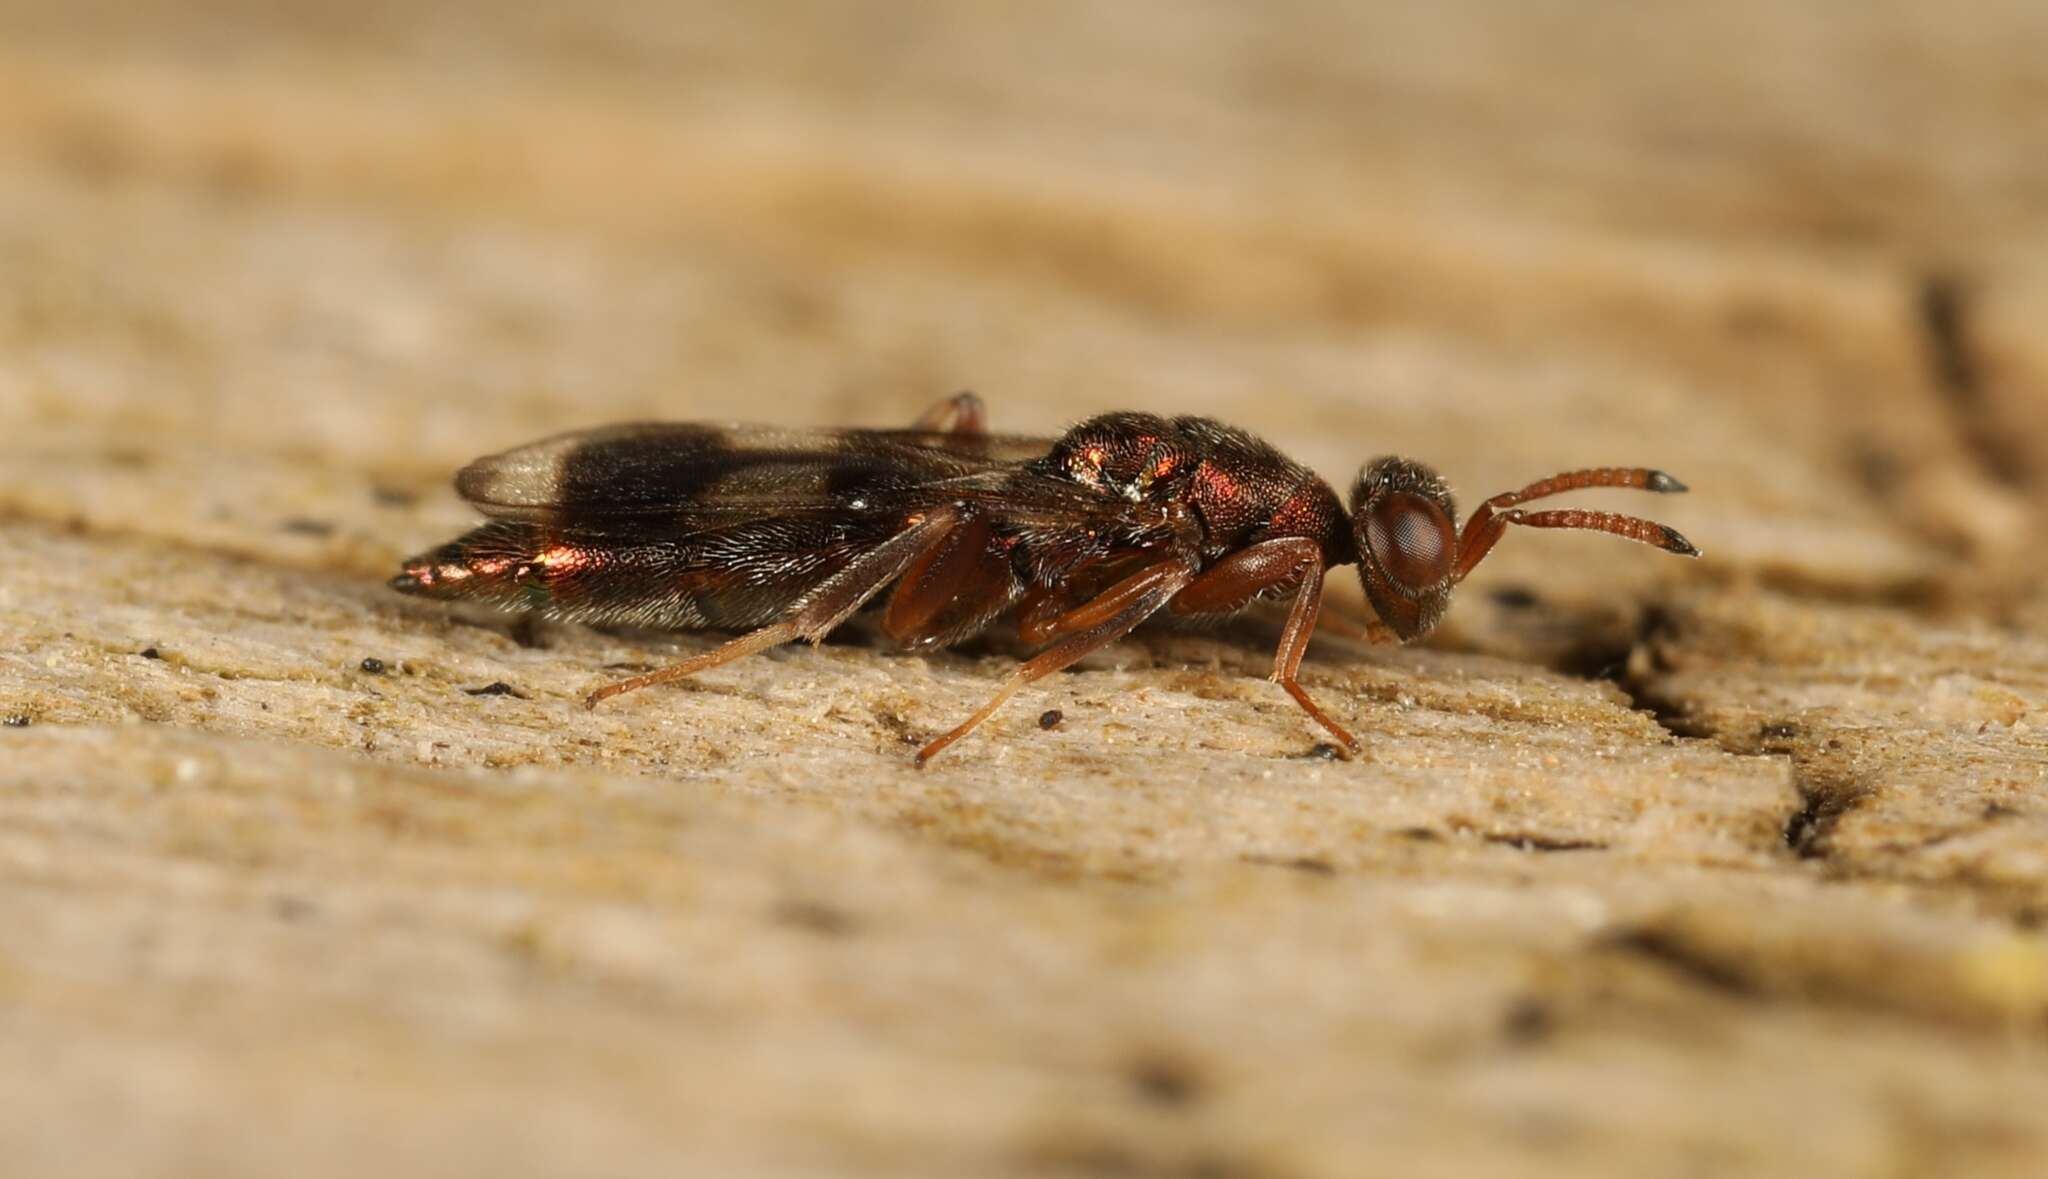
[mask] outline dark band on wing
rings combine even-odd
[[[639,424],[559,436],[475,461],[456,475],[457,493],[488,513],[509,518],[550,519],[559,509],[602,506],[622,514],[696,502],[730,464],[719,459],[730,452],[731,430],[696,424]]]
[[[1011,459],[964,453],[950,435],[913,431],[811,430],[644,423],[562,436],[476,461],[457,475],[457,491],[490,516],[565,529],[676,537],[756,518],[812,514],[873,514],[898,520],[932,504],[989,493],[1005,485],[1020,467]],[[1005,455],[1027,450],[1025,439],[1003,439]],[[1049,489],[1064,497],[1073,489]]]

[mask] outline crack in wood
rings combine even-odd
[[[1801,756],[1796,743],[1805,733],[1797,722],[1779,721],[1762,724],[1752,736],[1727,733],[1705,716],[1692,714],[1680,701],[1654,688],[1651,671],[1665,669],[1670,659],[1659,649],[1677,645],[1681,639],[1680,613],[1668,602],[1655,599],[1643,605],[1631,646],[1619,661],[1620,675],[1592,677],[1610,679],[1629,699],[1632,707],[1647,715],[1675,738],[1712,740],[1732,756],[1787,757],[1800,802],[1779,827],[1782,843],[1802,860],[1824,860],[1828,853],[1827,837],[1835,824],[1869,794],[1866,786],[1821,771],[1812,758]]]
[[[1650,925],[1620,931],[1604,940],[1603,947],[1638,956],[1695,985],[1725,994],[1745,998],[1758,998],[1763,994],[1753,979],[1735,966],[1708,952],[1671,929]]]

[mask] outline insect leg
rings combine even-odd
[[[1078,604],[1051,595],[1030,600],[1020,611],[1017,624],[1019,639],[1028,644],[1046,643],[1097,625],[1121,610],[1144,590],[1132,577],[1112,585],[1094,598]]]
[[[1398,643],[1398,636],[1382,622],[1375,618],[1354,618],[1344,611],[1326,606],[1319,616],[1319,629],[1349,640],[1370,645],[1381,645]]]
[[[945,536],[928,545],[898,579],[883,612],[882,629],[890,638],[913,647],[942,645],[978,631],[1009,606],[1020,590],[1007,550],[998,541],[985,515],[969,512]]]
[[[1628,488],[1668,494],[1687,491],[1685,484],[1661,471],[1645,468],[1598,468],[1561,473],[1538,481],[1519,490],[1491,497],[1473,511],[1461,533],[1455,579],[1462,580],[1486,555],[1505,532],[1507,524],[1520,523],[1538,527],[1566,527],[1606,531],[1687,555],[1698,553],[1677,531],[1631,517],[1596,512],[1527,514],[1511,510],[1528,501],[1583,488],[1608,487]],[[1540,517],[1548,521],[1568,514],[1586,518],[1580,523],[1531,523]]]
[[[647,674],[603,686],[585,698],[587,708],[624,693],[677,680],[799,638],[816,643],[891,582],[958,523],[955,509],[943,508],[930,513],[855,560],[799,601],[782,620],[734,639],[713,650]]]
[[[978,395],[970,391],[963,391],[934,405],[919,417],[912,426],[913,430],[937,432],[959,435],[977,436],[987,434],[987,417],[985,404]]]
[[[1297,537],[1269,540],[1238,551],[1203,572],[1174,599],[1171,609],[1180,613],[1215,613],[1243,607],[1264,591],[1288,585],[1298,585],[1277,649],[1271,679],[1280,684],[1304,711],[1352,753],[1360,752],[1360,742],[1322,710],[1298,683],[1298,670],[1319,617],[1324,579],[1323,548],[1314,539]]]
[[[1029,589],[1016,605],[1015,625],[1020,640],[1035,646],[1050,641],[1058,636],[1055,630],[1060,617],[1073,609],[1073,603],[1059,595],[1058,588],[1040,586]]]
[[[585,697],[586,708],[593,708],[606,699],[629,692],[681,679],[755,653],[792,641],[797,637],[798,629],[794,621],[787,619],[734,639],[713,650],[643,675],[605,685]]]
[[[1118,607],[1085,629],[1072,634],[1023,663],[979,710],[958,726],[924,746],[915,757],[920,767],[989,718],[1021,687],[1060,670],[1124,636],[1167,603],[1196,576],[1192,559],[1177,555],[1141,569],[1110,588],[1093,601],[1076,609],[1093,617],[1102,613],[1102,603],[1115,602]]]

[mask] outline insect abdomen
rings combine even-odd
[[[886,532],[845,522],[766,519],[671,539],[626,542],[615,536],[578,534],[522,522],[495,521],[406,562],[392,586],[402,592],[444,600],[465,600],[500,609],[534,611],[554,620],[678,629],[740,629],[773,622],[830,575],[885,537]]]

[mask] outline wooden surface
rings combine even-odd
[[[18,1176],[988,1174],[1115,1176],[2042,1175],[2048,1159],[2048,565],[2038,550],[2048,472],[2048,8],[2022,0],[1966,6],[1616,3],[751,5],[0,3],[0,939],[0,1153]],[[1468,502],[1573,464],[1652,463],[1695,488],[1653,506],[1707,551],[1694,563],[1597,537],[1510,536],[1422,648],[1318,644],[1303,678],[1370,752],[1336,764],[1265,672],[1273,628],[1139,637],[1034,690],[923,774],[908,754],[978,704],[1013,656],[1004,644],[912,657],[863,636],[763,657],[586,713],[577,698],[614,671],[703,648],[706,638],[525,627],[391,595],[393,563],[471,520],[445,481],[469,457],[561,429],[636,416],[890,425],[959,387],[979,389],[1002,430],[1044,431],[1108,407],[1211,414],[1257,429],[1342,484],[1361,460],[1392,451],[1437,464]]]

